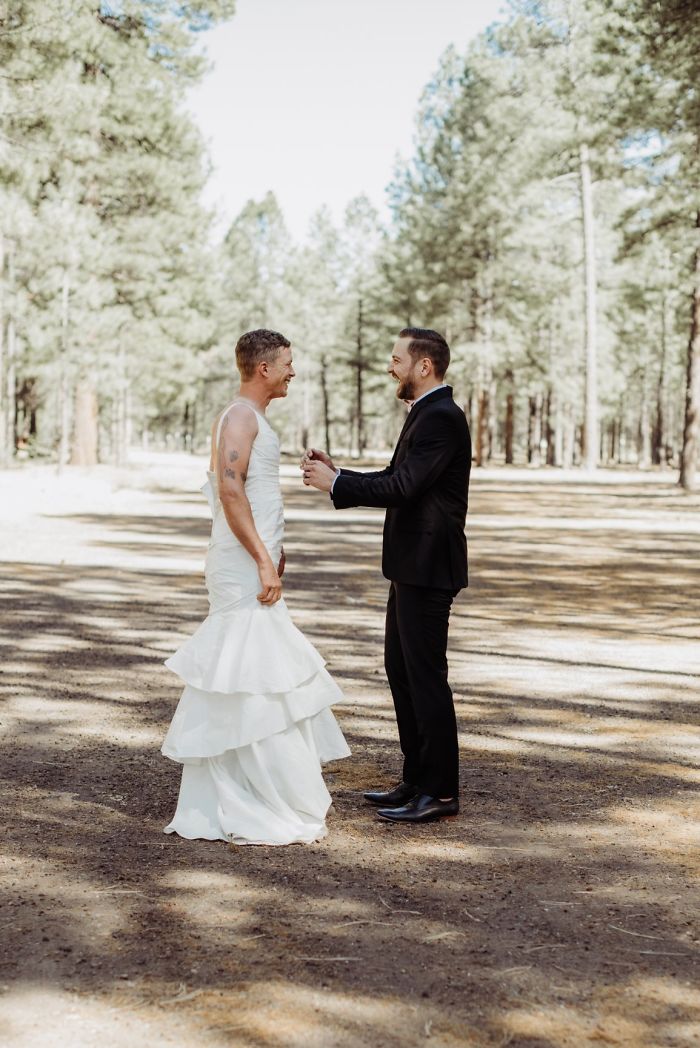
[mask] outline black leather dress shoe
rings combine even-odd
[[[457,798],[446,801],[424,794],[419,794],[400,807],[378,809],[377,814],[381,818],[396,822],[409,823],[419,823],[431,821],[458,814],[459,810],[459,803]]]
[[[390,807],[403,805],[417,794],[417,788],[408,784],[402,782],[392,790],[383,792],[373,791],[365,792],[363,796],[368,801],[373,804]]]

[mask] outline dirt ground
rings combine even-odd
[[[294,619],[323,653],[350,701],[336,711],[354,755],[326,769],[334,801],[327,839],[312,846],[242,848],[163,835],[174,808],[181,769],[158,754],[180,688],[161,662],[207,613],[201,568],[208,534],[201,459],[152,455],[121,471],[68,472],[60,479],[46,466],[0,473],[2,633],[2,805],[0,1043],[10,1046],[249,1046],[259,1048],[454,1048],[458,1046],[687,1046],[700,1044],[699,634],[700,499],[681,495],[670,476],[601,473],[595,482],[563,472],[476,471],[468,525],[472,586],[458,599],[451,626],[450,665],[461,733],[463,785],[459,818],[413,829],[380,822],[361,798],[362,789],[393,783],[400,767],[394,722],[382,667],[383,607],[387,586],[380,573],[381,513],[368,510],[334,513],[325,497],[302,488],[292,464],[282,470],[288,512],[286,597]]]

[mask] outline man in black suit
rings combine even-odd
[[[472,446],[466,419],[443,380],[451,357],[446,340],[430,329],[405,328],[394,346],[388,371],[398,383],[397,397],[412,404],[389,466],[375,473],[337,469],[326,453],[310,448],[302,461],[305,484],[329,493],[336,509],[363,506],[386,508],[382,569],[390,584],[385,631],[385,667],[394,702],[404,763],[402,782],[389,791],[364,793],[365,798],[378,806],[379,817],[413,824],[456,814],[459,810],[457,729],[446,655],[450,609],[457,592],[468,584],[465,527]]]

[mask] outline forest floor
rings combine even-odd
[[[396,781],[399,763],[395,728],[382,666],[383,608],[387,587],[379,571],[382,513],[369,510],[334,513],[325,497],[302,488],[292,464],[282,468],[288,515],[286,596],[293,618],[322,652],[350,701],[336,711],[354,754],[326,769],[334,804],[326,840],[311,846],[242,848],[163,835],[177,796],[180,768],[158,754],[180,688],[161,662],[207,613],[202,568],[208,533],[201,458],[155,455],[138,457],[130,469],[64,473],[35,465],[0,474],[3,758],[2,778],[0,1042],[6,1046],[322,1048],[688,1046],[700,1043],[700,690],[700,498],[682,495],[672,475],[503,470],[475,471],[469,517],[471,587],[457,599],[451,626],[450,667],[460,727],[463,785],[459,817],[413,829],[379,822],[360,792]]]

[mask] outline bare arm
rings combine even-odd
[[[261,584],[258,600],[263,604],[274,604],[281,598],[282,585],[278,573],[262,540],[257,532],[251,508],[245,490],[245,485],[252,446],[258,431],[258,423],[256,415],[246,407],[234,405],[226,412],[221,427],[216,464],[219,495],[227,522],[232,532],[256,562]]]

